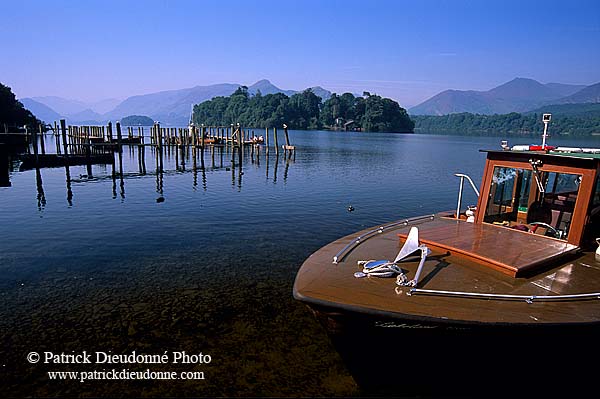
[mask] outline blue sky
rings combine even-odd
[[[445,89],[486,90],[517,77],[529,77],[544,83],[594,84],[600,81],[600,1],[444,1],[362,0],[194,1],[109,1],[30,1],[3,1],[0,39],[3,55],[0,64],[0,82],[11,87],[18,97],[54,95],[88,101],[227,82],[250,85],[260,79],[268,79],[280,88],[298,90],[318,85],[337,93],[370,91],[397,100],[404,107],[415,105]]]

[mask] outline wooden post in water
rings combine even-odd
[[[160,124],[158,121],[156,124],[156,126],[158,134],[158,148],[157,146],[158,152],[158,159],[160,171],[161,173],[163,170],[163,161],[162,140],[162,134]]]
[[[268,156],[269,150],[269,127],[265,128],[265,140],[266,150],[265,155]]]
[[[92,127],[90,127],[88,126],[86,130],[86,134],[83,138],[84,143],[86,151],[86,156],[89,149],[91,152],[91,148],[87,146],[91,144],[91,143],[90,139]]]
[[[75,151],[78,155],[82,153],[81,143],[81,130],[84,129],[80,126],[74,126],[74,140],[75,148],[74,153]]]
[[[107,126],[107,130],[108,142],[112,144],[112,123],[113,122],[109,121]]]
[[[289,147],[290,145],[288,133],[287,126],[286,124],[283,124],[284,131],[285,135],[286,147]]]
[[[68,125],[68,138],[69,150],[70,154],[76,154],[77,151],[75,139],[75,126],[70,125],[69,127]]]
[[[117,142],[118,152],[121,153],[122,151],[122,137],[121,126],[119,121],[117,121],[116,124],[117,138]]]
[[[39,125],[40,131],[40,141],[41,151],[42,155],[45,155],[45,148],[44,133],[42,125],[41,124]]]
[[[193,150],[194,148],[195,150],[197,143],[196,134],[196,130],[194,125],[192,124],[190,124],[189,129],[190,133],[190,137]]]
[[[142,173],[144,174],[146,173],[145,158],[145,147],[143,133],[142,136],[140,138],[140,143],[139,147],[141,152],[141,155],[140,160],[141,158]]]
[[[204,149],[204,144],[206,128],[203,123],[201,126],[201,130],[200,134],[201,134],[200,142],[200,146],[203,151]]]
[[[284,147],[284,155],[288,155],[291,156],[293,152],[295,159],[295,147],[291,145],[289,140],[288,133],[287,125],[285,124],[283,124],[285,135],[286,144]]]
[[[27,150],[29,154],[31,153],[31,149],[30,147],[31,141],[29,136],[28,127],[26,126],[24,126],[25,131],[25,135],[27,146]]]
[[[243,157],[244,143],[243,130],[239,123],[237,123],[238,129],[238,146],[239,144],[238,153],[239,157],[238,162],[238,167],[242,169]]]
[[[92,177],[91,153],[91,142],[89,138],[89,132],[88,130],[87,138],[85,144],[85,153],[86,159],[87,171],[88,177]]]
[[[160,127],[160,123],[158,121],[157,123],[158,142],[158,144],[157,142],[159,148],[161,151],[162,154],[163,140],[163,128]]]
[[[68,149],[66,129],[66,122],[63,118],[60,121],[61,130],[63,145],[63,152],[66,158],[69,154]]]
[[[273,129],[274,138],[274,142],[276,155],[279,155],[279,149],[278,142],[277,129],[275,126]]]
[[[61,154],[60,143],[60,134],[58,128],[57,122],[55,120],[54,125],[54,129],[53,133],[55,138],[55,143],[57,154]]]
[[[36,130],[34,129],[32,129],[32,146],[34,153],[35,160],[35,164],[36,168],[38,164],[38,148],[37,137],[38,135]]]

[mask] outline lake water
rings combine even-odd
[[[485,155],[478,149],[499,149],[501,137],[478,137],[290,131],[290,137],[297,150],[294,157],[275,156],[273,147],[267,159],[263,145],[258,156],[252,157],[247,147],[241,169],[231,164],[231,153],[217,149],[213,156],[208,149],[194,161],[190,150],[184,157],[173,149],[163,155],[163,172],[157,170],[154,150],[145,149],[145,173],[141,173],[137,151],[124,146],[122,176],[109,165],[93,165],[91,177],[84,165],[66,168],[51,168],[9,173],[10,187],[0,187],[0,322],[2,391],[11,396],[269,396],[357,395],[361,393],[308,308],[292,299],[294,275],[306,257],[330,241],[360,229],[393,220],[455,208],[459,180],[453,173],[467,173],[480,184]],[[112,370],[204,372],[204,380],[134,380],[52,381],[47,371],[108,372]],[[44,352],[77,354],[92,353],[170,355],[167,364],[44,364]],[[173,352],[210,355],[210,363],[173,363]],[[600,146],[600,138],[581,141],[551,139],[550,144]],[[476,204],[475,194],[466,186],[464,204]],[[43,355],[38,364],[28,361],[31,351]],[[47,136],[46,146],[51,148],[52,136]],[[511,139],[512,144],[532,141]]]

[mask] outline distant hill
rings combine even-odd
[[[99,114],[104,114],[112,110],[119,104],[123,101],[123,99],[109,98],[110,99],[105,99],[97,101],[91,102],[86,103],[88,108],[95,112]]]
[[[55,96],[45,96],[41,97],[24,98],[20,100],[23,104],[27,104],[28,108],[41,119],[49,123],[64,118],[70,123],[79,123],[84,124],[97,123],[106,121],[103,114],[113,109],[122,100],[114,99],[108,99],[91,102],[85,102],[77,100],[73,100]]]
[[[600,118],[600,103],[579,103],[575,104],[559,104],[547,105],[528,112],[525,114],[534,114],[550,113],[554,116],[569,117],[569,116],[586,117],[593,117]]]
[[[480,114],[490,114],[494,113],[494,107],[482,92],[471,91],[447,90],[442,92],[421,104],[409,109],[409,114],[414,115],[442,115],[465,112],[468,108],[469,112]]]
[[[504,114],[512,112],[522,112],[537,108],[545,104],[558,103],[563,97],[573,95],[587,86],[555,83],[543,84],[533,79],[521,78],[516,78],[506,83],[487,91],[471,91],[447,90],[410,109],[409,113],[413,115],[442,115],[466,112],[481,114]]]
[[[53,96],[41,96],[37,97],[33,97],[30,99],[45,105],[50,108],[55,112],[63,116],[74,114],[81,112],[89,108],[84,102],[76,100],[66,99],[61,97]]]
[[[283,90],[279,88],[272,84],[269,80],[263,79],[248,87],[248,93],[255,96],[257,92],[260,91],[262,95],[281,93],[285,94],[288,96],[290,96],[297,92],[290,90]]]
[[[117,120],[129,115],[147,115],[164,124],[181,125],[185,125],[189,122],[192,105],[208,100],[216,96],[226,96],[231,94],[240,86],[237,84],[218,84],[207,86],[198,86],[186,89],[164,91],[150,94],[133,96],[128,98],[122,102],[112,111],[104,115],[105,118],[111,120]]]
[[[263,79],[248,87],[248,91],[251,95],[255,95],[260,90],[261,94],[264,95],[282,93],[290,97],[300,91],[288,90],[283,90],[277,87],[267,80]],[[331,97],[331,92],[319,86],[315,86],[310,88],[314,94],[322,98],[323,101],[325,101]]]
[[[559,94],[563,97],[569,96],[587,87],[586,85],[572,85],[557,83],[548,83],[544,85],[548,87],[555,92]]]
[[[103,115],[102,115],[88,108],[79,112],[72,114],[68,115],[66,118],[69,123],[76,123],[84,121],[104,121]]]
[[[197,86],[190,88],[164,91],[142,95],[132,96],[119,103],[107,112],[98,112],[101,106],[105,107],[116,99],[106,100],[96,103],[85,103],[81,101],[70,100],[54,96],[40,97],[35,97],[31,99],[48,107],[60,116],[65,118],[71,123],[93,122],[104,123],[109,120],[117,120],[130,115],[147,115],[154,120],[159,121],[165,125],[187,125],[190,117],[192,106],[219,96],[230,96],[241,84],[223,83],[206,86]],[[281,93],[290,96],[298,92],[291,90],[283,90],[272,84],[269,80],[263,79],[248,87],[248,93],[255,95],[259,90],[262,95]],[[328,91],[318,86],[313,88],[313,92],[325,102],[332,94]],[[57,120],[58,116],[50,119]]]
[[[30,98],[24,98],[20,100],[24,107],[31,111],[36,117],[46,123],[51,124],[55,121],[57,121],[62,118],[59,114],[49,107],[44,104],[34,100]]]
[[[588,86],[577,92],[571,95],[561,99],[558,103],[564,104],[571,103],[600,103],[600,83]]]
[[[315,95],[322,98],[323,102],[327,101],[330,97],[331,99],[332,92],[329,91],[319,86],[316,86],[311,88],[311,89]]]

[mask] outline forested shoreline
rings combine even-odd
[[[309,89],[289,97],[282,93],[262,95],[259,91],[254,97],[249,95],[247,87],[241,86],[229,97],[220,96],[193,106],[193,121],[198,124],[226,126],[235,123],[257,128],[280,127],[285,123],[290,129],[308,130],[329,129],[343,129],[373,132],[389,132],[412,133],[415,125],[405,110],[395,101],[365,92],[362,97],[347,93],[340,95],[334,94],[324,102]]]
[[[461,113],[438,116],[410,115],[415,124],[415,132],[420,133],[449,134],[493,136],[500,134],[510,136],[537,136],[543,132],[542,114],[537,112],[525,114],[516,113],[488,115]],[[548,128],[551,134],[579,136],[590,136],[594,134],[600,134],[600,115],[592,113],[581,115],[554,115]]]

